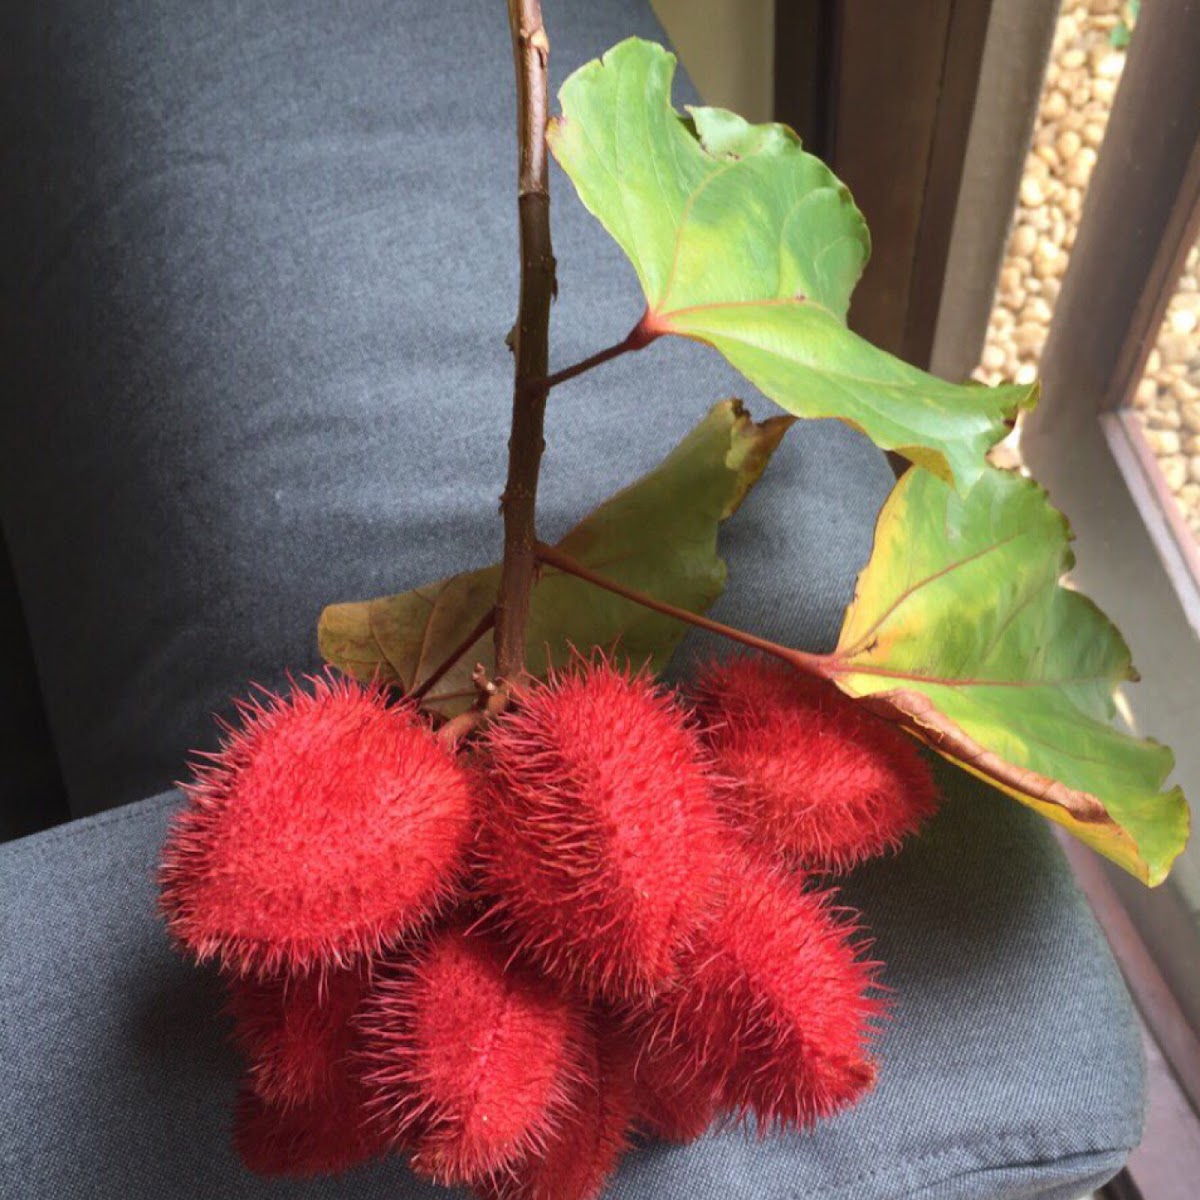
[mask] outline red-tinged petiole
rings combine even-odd
[[[548,390],[628,352],[642,349],[661,335],[661,331],[655,329],[652,324],[651,315],[647,312],[623,340],[592,355],[573,365],[551,374],[540,380],[529,381],[528,387]]]
[[[754,635],[660,600],[606,578],[553,547],[540,543],[534,549],[538,561],[650,609],[785,661],[800,671],[823,678],[828,678],[835,673],[833,661],[829,656],[809,654]]]

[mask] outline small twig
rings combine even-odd
[[[435,693],[425,697],[425,708],[454,700],[471,698],[477,695],[475,688]]]
[[[459,643],[445,660],[417,687],[408,694],[408,698],[420,702],[429,692],[465,654],[469,652],[478,640],[493,627],[496,617],[496,611],[494,605],[484,615],[463,641]]]
[[[481,707],[487,704],[491,698],[500,693],[501,688],[490,676],[485,666],[481,663],[476,663],[472,673],[472,681],[479,698]]]
[[[539,561],[642,606],[781,659],[803,672],[825,678],[832,674],[831,661],[827,656],[810,654],[761,638],[738,629],[660,600],[605,578],[558,550],[539,542],[535,551]]]
[[[451,751],[456,750],[460,743],[488,719],[486,710],[473,707],[447,721],[437,732],[437,739]]]
[[[539,380],[527,381],[526,386],[530,388],[540,388],[546,391],[556,386],[626,353],[644,348],[659,335],[646,330],[643,320],[639,322],[622,341],[604,349],[570,366],[555,372]]]
[[[456,751],[464,739],[505,710],[510,702],[510,691],[507,685],[497,683],[491,679],[482,664],[477,664],[472,676],[478,692],[478,701],[472,708],[448,720],[438,731],[437,738],[452,751]]]

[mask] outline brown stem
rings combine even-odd
[[[473,707],[447,721],[437,732],[437,739],[452,752],[456,750],[461,742],[488,720],[489,715],[484,708]]]
[[[474,645],[479,639],[493,627],[496,619],[496,610],[493,606],[484,615],[467,636],[459,643],[445,660],[417,687],[408,694],[408,698],[419,702],[426,697],[432,687],[436,685],[446,674]]]
[[[738,643],[781,659],[799,670],[825,678],[832,674],[832,660],[826,656],[805,653],[756,636],[671,604],[659,600],[601,576],[555,548],[539,543],[535,550],[539,561],[652,610],[727,638]]]
[[[453,700],[473,698],[477,696],[477,690],[473,687],[451,691],[434,693],[425,697],[426,708]]]
[[[543,447],[543,425],[547,391],[544,380],[548,372],[549,314],[555,287],[555,267],[550,234],[546,131],[548,115],[547,60],[549,49],[538,0],[507,0],[516,72],[519,164],[518,193],[521,271],[518,313],[513,339],[515,373],[507,482],[503,496],[504,551],[496,610],[495,641],[496,674],[502,679],[516,679],[525,667],[525,637],[535,565],[535,515],[538,475]]]

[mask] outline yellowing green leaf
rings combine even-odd
[[[557,544],[574,559],[625,585],[682,608],[703,612],[723,590],[727,570],[716,549],[718,525],[733,513],[761,473],[792,420],[781,416],[756,425],[736,400],[720,402],[657,468],[598,507]],[[499,577],[498,565],[457,575],[404,593],[372,600],[331,605],[321,615],[318,633],[321,652],[328,661],[365,681],[376,677],[407,690],[419,685],[472,631],[495,602]],[[537,675],[568,658],[571,648],[619,643],[621,653],[637,664],[647,660],[656,672],[664,666],[686,629],[679,622],[553,570],[543,570],[533,592],[527,639],[528,668]],[[476,661],[493,666],[491,635],[485,633],[435,689],[431,708],[449,715],[466,708],[471,700],[471,672]]]
[[[990,468],[965,498],[925,471],[908,471],[880,514],[872,556],[859,578],[828,673],[839,687],[900,722],[947,757],[1047,816],[1149,884],[1161,882],[1187,841],[1188,809],[1180,788],[1161,789],[1174,764],[1170,749],[1112,728],[1114,690],[1134,675],[1123,638],[1091,601],[1059,584],[1073,562],[1066,523],[1033,482]]]
[[[675,334],[712,345],[763,392],[797,417],[837,417],[965,490],[980,476],[986,450],[1003,436],[1017,409],[1035,403],[1036,387],[951,385],[903,363],[850,332],[845,323],[850,297],[870,251],[866,224],[844,185],[781,124],[751,125],[724,109],[692,108],[686,118],[672,108],[670,94],[676,59],[659,45],[631,38],[571,75],[560,91],[562,116],[551,122],[548,143],[587,206],[625,251],[637,272],[648,303],[641,330],[647,335]]]

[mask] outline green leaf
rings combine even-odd
[[[1174,763],[1170,749],[1112,728],[1115,688],[1134,677],[1127,645],[1094,603],[1059,583],[1073,562],[1066,522],[1032,481],[991,468],[964,498],[927,472],[909,471],[898,484],[879,517],[873,551],[846,614],[838,647],[827,664],[836,685],[902,724],[947,757],[1052,819],[1147,883],[1160,883],[1187,841],[1188,809],[1180,788],[1161,791]]]
[[[631,38],[575,72],[560,89],[561,116],[551,122],[548,143],[585,204],[623,248],[638,274],[648,305],[639,332],[646,337],[672,333],[712,345],[765,394],[798,417],[837,417],[965,490],[980,476],[986,451],[1007,432],[1005,422],[1036,401],[1036,387],[955,385],[932,377],[873,347],[846,328],[847,305],[870,250],[867,229],[845,186],[781,124],[752,125],[724,109],[692,108],[684,118],[671,105],[670,92],[676,59],[659,45]]]
[[[598,507],[557,544],[573,558],[630,587],[697,613],[707,608],[723,590],[727,570],[716,549],[718,525],[733,513],[761,474],[792,420],[781,416],[756,425],[737,400],[719,402],[657,468]],[[419,684],[465,640],[495,602],[499,578],[498,565],[451,577],[398,595],[329,606],[321,615],[318,632],[320,651],[329,662],[366,682],[377,677],[409,691]],[[620,645],[621,653],[637,664],[648,661],[655,672],[663,669],[686,629],[681,623],[558,572],[544,569],[533,591],[527,642],[528,667],[535,675],[567,660],[572,647]],[[471,703],[471,672],[476,661],[493,666],[491,634],[481,634],[474,646],[435,688],[429,707],[450,716]]]
[[[1140,15],[1140,0],[1131,0],[1124,5],[1120,19],[1110,32],[1109,37],[1110,43],[1114,48],[1123,50],[1129,47],[1132,37],[1133,29]]]

